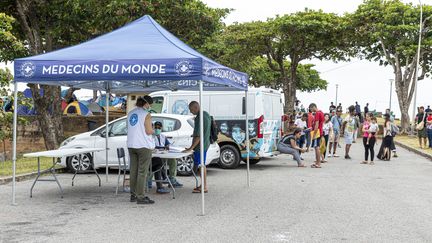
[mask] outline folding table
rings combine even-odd
[[[105,150],[105,148],[69,148],[67,149],[61,149],[53,150],[38,152],[24,154],[23,157],[30,157],[37,158],[38,166],[38,174],[30,189],[30,197],[32,197],[32,192],[36,182],[41,181],[54,181],[58,184],[61,194],[62,199],[63,197],[63,190],[59,182],[55,173],[55,166],[58,162],[55,158],[67,157],[76,155],[81,156],[82,154],[91,153],[94,159],[94,152],[97,152]],[[52,175],[54,179],[41,179],[40,160],[41,157],[53,158],[53,165],[48,169],[42,172],[49,171]],[[73,185],[73,181],[76,175],[82,168],[82,162],[80,157],[79,162],[78,168],[75,173],[72,179],[72,187]],[[98,178],[99,182],[99,186],[101,186],[101,181],[99,176],[92,163],[92,167]]]

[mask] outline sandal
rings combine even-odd
[[[368,162],[366,161],[362,161],[361,164],[368,164]]]
[[[322,167],[315,164],[313,164],[312,163],[311,168],[320,168]]]
[[[370,165],[374,165],[374,162],[372,161],[368,164]]]
[[[305,164],[302,164],[300,165],[297,166],[303,168],[307,167]]]
[[[193,189],[192,193],[201,193],[201,187],[197,187]],[[208,193],[208,192],[207,188],[204,192],[204,193]]]

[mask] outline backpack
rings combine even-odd
[[[395,124],[391,123],[391,130],[390,128],[391,132],[391,134],[394,138],[399,132],[399,129]]]
[[[217,142],[218,138],[218,134],[219,132],[218,127],[213,117],[211,115],[210,117],[211,119],[210,124],[211,122],[210,131],[210,144],[212,144],[216,142]]]

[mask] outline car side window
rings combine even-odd
[[[122,119],[122,120],[116,122],[111,125],[110,134],[110,136],[123,136],[127,135],[127,124],[126,119]]]
[[[163,126],[162,132],[170,132],[179,130],[181,126],[181,122],[179,120],[170,118],[160,117],[152,117],[152,121],[153,123],[157,121],[161,122]]]

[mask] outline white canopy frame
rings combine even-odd
[[[13,162],[12,198],[12,205],[17,205],[16,200],[16,172],[17,150],[17,127],[18,87],[17,82],[14,82],[14,104],[13,127],[13,154],[12,158]],[[108,182],[109,170],[108,162],[109,140],[109,99],[110,93],[109,88],[109,84],[107,83],[106,95],[105,120],[105,142],[106,146],[105,150],[106,154],[106,166],[105,170],[106,178],[106,182]],[[246,111],[245,117],[246,149],[247,155],[246,159],[247,169],[247,187],[250,188],[250,146],[248,126],[249,121],[248,102],[248,92],[246,89],[245,94],[245,101]],[[203,109],[200,109],[200,154],[201,168],[205,168],[204,153],[204,146],[203,139],[204,135],[203,126]],[[201,191],[201,215],[204,216],[205,214],[205,196],[203,188]],[[199,81],[199,101],[201,108],[203,103],[203,81]],[[201,169],[201,183],[202,189],[204,186],[204,171],[205,170]]]

